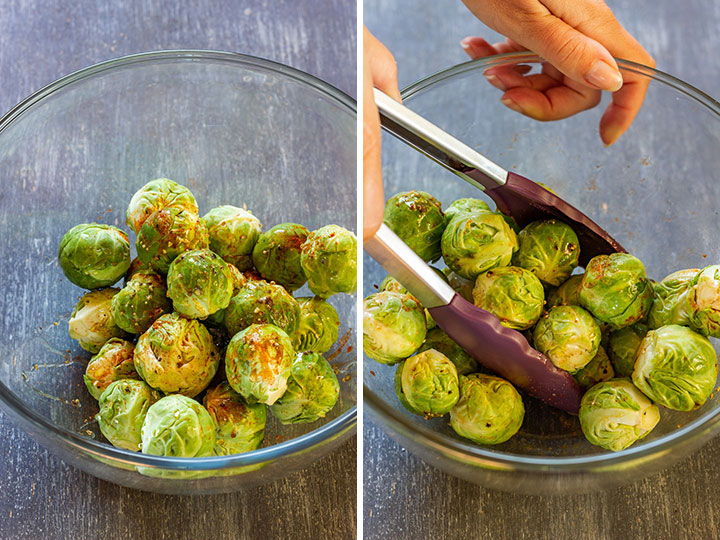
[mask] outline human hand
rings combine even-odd
[[[383,221],[384,201],[381,162],[381,130],[379,114],[374,99],[373,88],[376,87],[395,99],[401,101],[400,93],[398,89],[396,64],[392,54],[364,27],[363,107],[363,240],[371,239]]]
[[[626,72],[621,75],[613,56],[618,57],[654,67],[654,60],[630,34],[621,26],[603,0],[463,0],[467,7],[483,22],[509,39],[503,42],[491,45],[480,37],[467,37],[462,42],[462,46],[472,59],[508,52],[530,50],[547,60],[539,74],[525,75],[515,67],[492,68],[485,72],[489,82],[504,92],[500,101],[510,108],[534,119],[544,121],[562,119],[599,104],[602,89],[613,92],[612,100],[601,119],[599,130],[602,141],[610,146],[627,130],[641,106],[649,83],[648,79]]]

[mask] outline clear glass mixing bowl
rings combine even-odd
[[[280,426],[269,413],[264,447],[242,455],[192,459],[154,457],[114,448],[103,441],[93,417],[98,407],[83,386],[82,375],[89,356],[68,336],[67,319],[82,291],[66,280],[57,264],[57,247],[62,234],[77,223],[97,221],[124,227],[125,209],[133,193],[151,178],[168,177],[190,187],[198,200],[201,214],[219,204],[246,205],[268,227],[283,222],[299,222],[312,229],[331,223],[356,229],[356,102],[338,90],[307,74],[273,62],[236,54],[207,51],[165,51],[135,55],[102,63],[66,76],[29,97],[0,120],[0,294],[0,403],[7,414],[38,441],[67,462],[99,477],[132,488],[169,493],[225,492],[275,479],[304,467],[354,434],[356,422],[355,296],[337,295],[330,299],[341,317],[340,340],[329,354],[342,382],[339,402],[324,421],[304,425]],[[195,471],[200,477],[192,480],[168,478],[179,471]]]
[[[415,83],[403,91],[404,104],[506,168],[545,184],[590,216],[646,264],[649,276],[658,279],[676,270],[720,263],[717,227],[720,203],[720,104],[688,84],[656,70],[619,60],[623,72],[632,72],[651,80],[645,103],[630,129],[611,148],[604,148],[596,129],[609,96],[597,108],[558,122],[541,123],[515,113],[498,103],[500,93],[486,81],[483,72],[492,66],[526,64],[538,71],[540,58],[526,53],[511,53],[461,64]],[[709,439],[720,426],[720,396],[716,396],[696,412],[684,413],[661,409],[661,422],[647,438],[622,452],[610,453],[586,442],[576,419],[525,397],[526,417],[520,433],[502,446],[479,446],[457,436],[450,428],[447,417],[427,421],[404,410],[393,390],[394,367],[381,365],[364,357],[364,402],[370,417],[384,427],[398,441],[426,461],[454,475],[491,488],[527,493],[558,493],[581,492],[631,481],[669,466]],[[434,194],[445,206],[461,197],[488,197],[386,133],[383,138],[383,168],[386,196],[414,188]],[[386,273],[365,255],[365,296],[374,292]]]

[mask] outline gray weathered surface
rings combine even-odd
[[[166,1],[128,2],[53,2],[39,0],[24,2],[0,2],[0,110],[7,110],[23,97],[63,75],[99,61],[141,51],[175,48],[199,48],[229,50],[265,57],[310,72],[350,94],[355,94],[355,5],[341,0],[289,2],[262,1],[197,3],[191,4]],[[330,456],[304,470],[275,483],[234,494],[203,497],[171,497],[135,491],[103,482],[70,467],[48,454],[0,413],[0,478],[0,539],[131,538],[351,538],[355,537],[356,457],[354,438]],[[22,321],[29,326],[37,321]]]
[[[662,473],[623,487],[593,494],[567,497],[532,497],[488,490],[447,475],[417,459],[387,436],[378,425],[367,423],[364,429],[364,529],[367,540],[424,538],[563,539],[720,538],[717,509],[712,504],[720,474],[714,465],[720,456],[720,440],[716,439],[689,458]],[[422,77],[468,59],[458,43],[466,35],[482,35],[492,42],[497,36],[472,17],[460,1],[443,2],[398,0],[364,0],[365,25],[396,55],[401,88]],[[689,1],[682,4],[668,0],[650,3],[625,0],[608,1],[622,23],[654,56],[660,69],[677,76],[716,97],[720,91],[720,59],[715,52],[720,42],[715,30],[720,22],[720,5],[716,2]]]

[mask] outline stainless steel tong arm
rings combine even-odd
[[[507,171],[481,154],[447,133],[429,121],[393,99],[378,89],[374,89],[375,101],[380,114],[382,126],[388,131],[436,162],[455,173],[476,187],[484,191],[485,187],[477,181],[463,173],[463,170],[476,169],[491,179],[499,185],[504,185],[507,180]]]
[[[416,254],[386,225],[382,224],[374,237],[364,242],[364,249],[392,276],[396,279],[426,308],[438,307],[449,304],[456,293],[439,275]]]

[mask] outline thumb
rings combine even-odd
[[[560,71],[570,78],[593,88],[613,92],[621,88],[623,80],[616,63],[609,51],[597,41],[576,30],[557,17],[551,16],[542,24],[533,25],[531,29],[526,29],[522,36],[510,36],[541,56]]]

